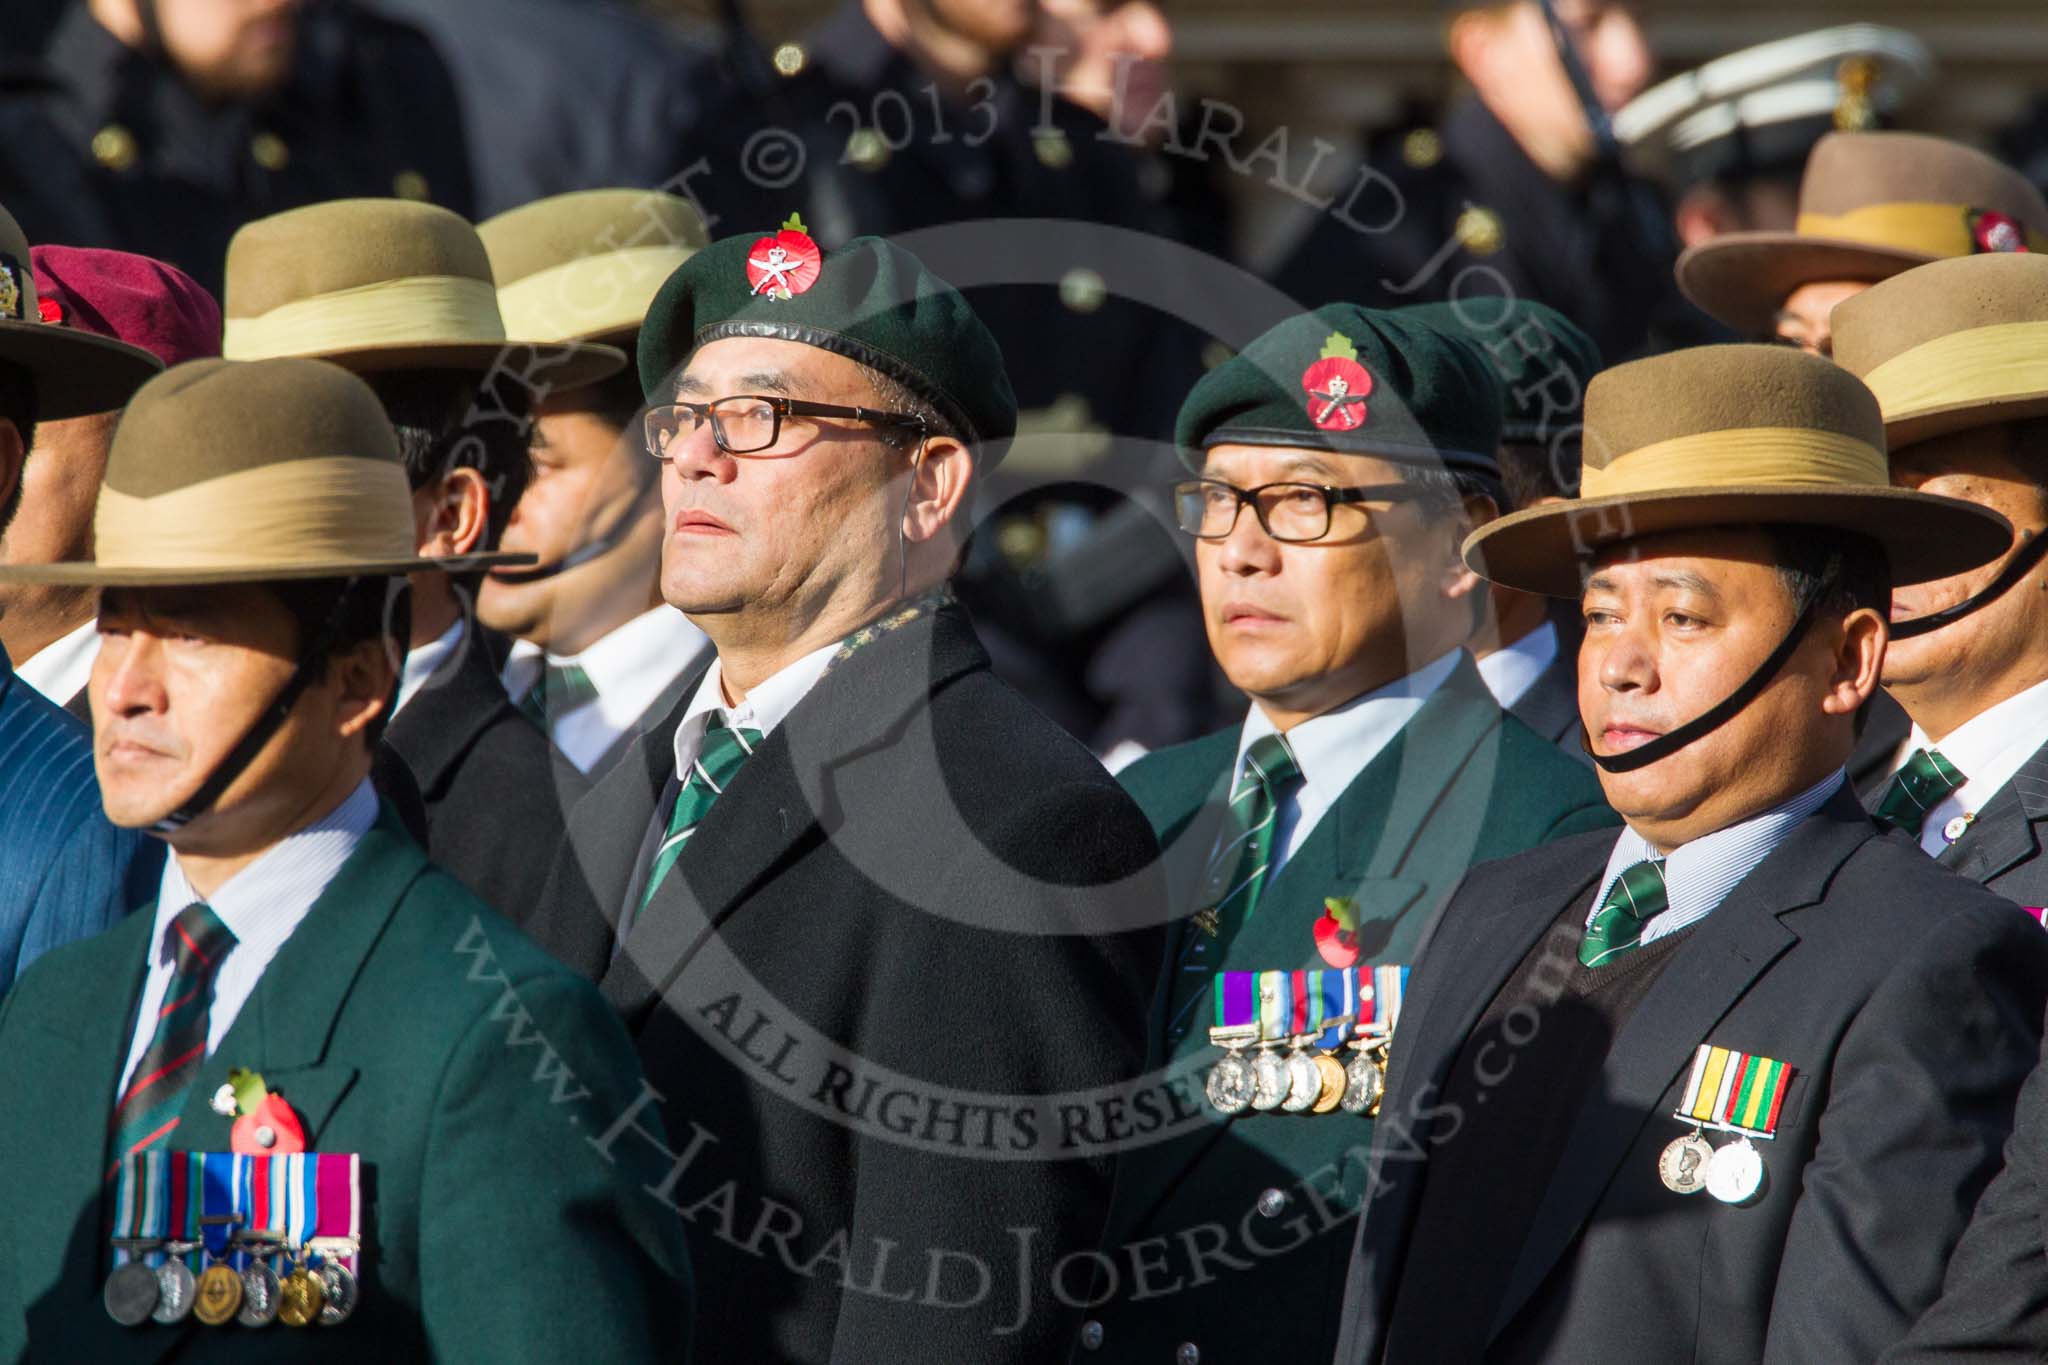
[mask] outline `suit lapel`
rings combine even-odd
[[[1570,743],[1580,724],[1574,664],[1569,657],[1561,652],[1510,710],[1511,714],[1542,737],[1561,744]]]
[[[1945,850],[1938,861],[1981,885],[2040,855],[2040,845],[2034,829],[2034,821],[2048,819],[2048,746],[2036,751],[1983,808],[1961,838]]]
[[[1601,1078],[1579,1111],[1562,1163],[1533,1221],[1494,1325],[1495,1333],[1521,1309],[1586,1222],[1622,1162],[1703,1039],[1769,965],[1798,940],[1782,916],[1820,900],[1834,871],[1876,831],[1846,785],[1817,813],[1800,824],[1683,943],[1610,1046]]]

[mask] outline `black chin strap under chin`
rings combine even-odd
[[[226,789],[242,773],[281,726],[311,682],[315,664],[328,653],[340,623],[342,610],[361,580],[351,577],[320,627],[311,634],[301,650],[293,672],[267,708],[188,800],[149,827],[148,832],[163,838],[177,832],[208,811]]]
[[[579,567],[615,550],[625,539],[644,510],[644,493],[618,515],[602,534],[556,561],[521,569],[492,569],[489,575],[492,580],[510,586],[519,586],[541,581]]]
[[[1614,755],[1601,755],[1593,750],[1590,737],[1581,724],[1581,744],[1592,761],[1604,772],[1629,773],[1658,762],[1721,727],[1753,701],[1772,682],[1797,649],[1817,615],[1821,604],[1833,590],[1839,573],[1839,563],[1831,558],[1819,582],[1815,585],[1783,640],[1740,686],[1720,702],[1679,727],[1637,747]]]
[[[2035,533],[2019,550],[1994,580],[1983,590],[1962,602],[1936,612],[1892,624],[1889,633],[1892,640],[1914,638],[1938,630],[1983,608],[2023,581],[2048,553],[2048,534]]]

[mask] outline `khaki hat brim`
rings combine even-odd
[[[1727,486],[1600,498],[1532,507],[1488,523],[1466,538],[1462,553],[1467,565],[1490,581],[1531,593],[1575,599],[1582,594],[1585,567],[1593,554],[1608,546],[1648,535],[1725,526],[1785,524],[1836,528],[1869,536],[1887,550],[1894,583],[1909,584],[1947,577],[1992,562],[2010,548],[2013,528],[2001,514],[1975,503],[1898,488],[1795,488],[1763,486]]]
[[[0,565],[0,583],[114,587],[199,586],[234,583],[288,581],[367,576],[400,576],[422,571],[465,572],[500,567],[533,566],[538,559],[531,553],[494,552],[464,556],[376,561],[342,560],[284,566],[255,564],[239,567],[198,568],[169,566],[137,566],[105,567],[87,561],[36,565]]]
[[[1886,423],[1887,446],[1895,453],[1911,445],[1966,430],[2048,416],[2048,388],[2028,393],[2001,397],[1994,401],[1973,400],[1924,409],[1898,421]]]
[[[28,371],[36,382],[38,420],[62,420],[122,408],[146,381],[164,369],[162,362],[149,352],[111,338],[50,323],[0,321],[0,361]]]
[[[535,382],[551,388],[575,388],[601,381],[623,371],[629,363],[627,352],[614,346],[583,343],[540,343],[511,340],[503,342],[467,342],[436,344],[397,344],[355,347],[316,353],[311,358],[323,359],[359,374],[428,369],[473,371],[482,376],[500,368],[520,372],[522,353],[529,357]]]
[[[1685,250],[1674,268],[1681,291],[1707,314],[1747,338],[1767,337],[1775,330],[1776,317],[1788,295],[1807,283],[1840,280],[1873,283],[1941,258],[1932,254],[1853,241],[1781,231],[1724,234]]]

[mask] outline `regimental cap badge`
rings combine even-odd
[[[803,225],[800,215],[793,213],[776,233],[759,237],[750,250],[745,264],[751,294],[785,301],[810,289],[818,280],[822,266],[822,251]]]
[[[1319,429],[1329,431],[1351,431],[1363,426],[1368,416],[1366,401],[1374,386],[1372,376],[1358,360],[1356,345],[1341,333],[1332,333],[1326,341],[1318,358],[1303,373],[1301,383],[1307,395],[1306,408],[1312,422]]]
[[[0,318],[18,321],[24,320],[24,293],[21,283],[21,263],[10,255],[0,252]]]
[[[1986,209],[1969,209],[1966,214],[1974,250],[1977,254],[2025,252],[2029,250],[2024,230],[2014,218],[2004,213]]]

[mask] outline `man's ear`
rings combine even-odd
[[[482,543],[487,525],[490,487],[479,470],[466,467],[454,469],[437,481],[415,492],[414,497],[419,554],[435,557],[470,554],[486,548]]]
[[[382,639],[361,641],[348,651],[331,656],[329,671],[339,688],[336,703],[338,731],[344,737],[363,735],[375,721],[386,713],[396,681],[391,664],[391,655]]]
[[[1440,588],[1447,600],[1456,601],[1478,591],[1484,586],[1480,576],[1465,564],[1462,553],[1463,541],[1470,532],[1498,518],[1502,513],[1491,497],[1474,494],[1465,496],[1461,503],[1461,513],[1445,531],[1449,541]]]
[[[1821,701],[1822,713],[1833,716],[1852,716],[1879,688],[1884,655],[1888,642],[1888,625],[1883,615],[1869,608],[1858,608],[1843,619],[1833,643],[1833,669]]]
[[[950,436],[934,435],[922,440],[922,457],[912,450],[913,469],[903,528],[905,536],[916,544],[937,538],[964,509],[974,473],[972,452],[960,441]]]

